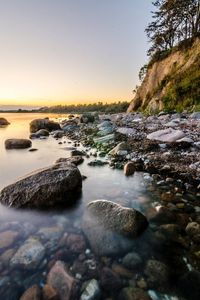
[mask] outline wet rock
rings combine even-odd
[[[151,259],[153,260],[148,260],[146,267],[144,272],[147,277],[147,281],[149,286],[152,287],[159,287],[163,288],[168,284],[169,276],[169,271],[167,266],[163,263],[159,261],[155,260]]]
[[[9,264],[10,260],[14,255],[16,251],[16,249],[9,249],[4,252],[3,253],[0,257],[0,262],[1,262],[3,266],[7,267]]]
[[[159,130],[148,135],[147,136],[148,139],[153,140],[157,140],[163,142],[174,142],[186,136],[185,135],[181,130],[175,130],[171,128],[169,128],[167,129]]]
[[[112,266],[112,270],[118,275],[123,278],[131,279],[133,278],[133,274],[132,271],[131,271],[120,264],[116,263],[113,263]]]
[[[71,155],[72,157],[77,156],[83,156],[86,154],[84,152],[76,149],[71,151]]]
[[[133,175],[136,170],[135,168],[135,164],[133,162],[129,162],[125,164],[124,167],[124,174],[127,176]]]
[[[38,267],[45,254],[45,250],[44,246],[36,239],[31,237],[29,239],[25,241],[22,245],[17,251],[10,261],[10,266],[18,268],[19,267],[28,270],[34,269]]]
[[[83,123],[87,124],[88,123],[93,123],[95,120],[95,116],[89,113],[85,113],[81,115],[80,118],[80,122]]]
[[[92,139],[94,140],[94,143],[98,144],[102,144],[107,143],[113,141],[114,141],[115,136],[114,134],[110,134],[102,137]]]
[[[57,123],[48,119],[49,118],[44,118],[46,119],[37,119],[33,120],[30,124],[30,132],[33,133],[34,133],[41,129],[45,129],[49,131],[58,130],[62,129],[61,128],[59,124],[60,123]]]
[[[89,203],[87,207],[87,212],[91,217],[95,217],[98,222],[103,225],[107,228],[112,230],[123,235],[130,237],[136,237],[139,235],[147,228],[148,224],[147,220],[143,214],[136,210],[131,208],[124,207],[120,205],[110,201],[104,200],[97,200]]]
[[[193,270],[194,271],[189,271],[186,273],[180,278],[178,286],[179,286],[181,292],[185,298],[189,300],[200,299],[200,272]]]
[[[47,277],[47,281],[48,285],[52,286],[58,294],[60,298],[60,300],[68,300],[75,299],[74,294],[76,287],[76,281],[68,272],[68,271],[63,262],[59,261],[57,261],[53,267],[51,269]]]
[[[139,288],[131,287],[127,287],[121,290],[119,297],[119,300],[152,300],[152,299],[146,292]]]
[[[17,208],[22,207],[31,207],[33,208],[50,207],[57,205],[60,203],[66,204],[66,205],[75,200],[78,192],[80,192],[82,185],[82,180],[81,175],[79,171],[76,166],[67,164],[55,164],[55,165],[42,169],[35,171],[32,173],[12,184],[6,187],[1,191],[0,196],[0,201],[3,205],[15,207]]]
[[[19,233],[15,231],[13,231],[7,230],[9,231],[1,232],[0,235],[0,250],[2,250],[2,249],[10,247],[17,239],[19,235]]]
[[[7,139],[5,142],[5,148],[8,149],[21,149],[30,148],[32,146],[32,142],[30,140],[26,139]]]
[[[6,126],[10,124],[7,120],[8,119],[2,118],[0,118],[0,126]]]
[[[34,138],[47,137],[49,136],[49,131],[45,129],[41,129],[36,132],[31,134],[30,137],[32,140]]]
[[[189,222],[191,223],[187,223],[189,224],[187,225],[185,230],[187,234],[191,237],[194,242],[200,242],[200,224],[196,222]]]
[[[60,236],[61,238],[62,232],[62,231],[60,227],[59,227],[53,226],[55,227],[45,227],[40,229],[37,233],[38,236],[40,236],[42,240],[59,240]]]
[[[64,130],[57,130],[52,132],[52,136],[55,138],[62,138],[65,134]]]
[[[36,148],[32,148],[28,150],[30,151],[28,152],[34,152],[39,150]]]
[[[91,166],[103,166],[109,163],[107,161],[103,161],[96,159],[94,160],[89,162],[88,165]]]
[[[140,256],[135,252],[130,252],[132,253],[129,253],[125,256],[124,257],[122,260],[122,262],[123,266],[124,266],[129,269],[134,269],[140,266],[141,266],[142,262],[142,260]]]
[[[65,246],[73,253],[79,254],[84,252],[86,248],[86,244],[85,240],[83,236],[79,234],[69,234],[66,239],[66,242]]]
[[[100,289],[98,281],[95,279],[93,279],[91,280],[86,283],[83,284],[85,285],[83,293],[81,295],[80,300],[98,300],[100,297],[101,292]]]
[[[32,287],[28,288],[20,298],[20,300],[41,300],[42,298],[40,287],[37,285],[33,285]]]
[[[83,164],[84,158],[81,156],[72,156],[74,157],[64,158],[60,158],[54,163],[71,163],[76,165],[76,166],[81,164],[82,162]]]
[[[107,291],[118,290],[122,287],[122,283],[120,277],[114,272],[110,269],[106,267],[104,267],[101,272],[100,281],[101,287],[105,290]]]
[[[128,149],[127,143],[126,142],[122,142],[120,143],[115,147],[107,154],[111,155],[115,156],[113,155],[117,155],[121,152],[118,151],[127,151]]]
[[[45,284],[42,291],[43,300],[60,300],[58,293],[49,285],[47,284]]]

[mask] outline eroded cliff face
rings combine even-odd
[[[138,89],[134,98],[131,102],[127,112],[135,111],[139,109],[142,110],[148,110],[153,111],[165,109],[166,105],[169,107],[174,105],[179,101],[177,92],[172,93],[175,83],[177,86],[182,82],[184,88],[186,84],[186,78],[187,80],[187,91],[189,87],[192,89],[192,82],[194,78],[196,85],[198,80],[199,83],[200,77],[200,38],[197,38],[193,44],[190,48],[174,51],[170,55],[163,59],[156,62],[148,68],[146,75],[141,85]],[[198,101],[200,105],[200,90],[199,93],[195,89],[195,100],[190,102]],[[165,102],[169,101],[171,96],[171,104]],[[196,92],[198,96],[199,94],[199,99],[197,99]],[[173,95],[169,96],[169,91]],[[191,86],[189,85],[191,80]]]

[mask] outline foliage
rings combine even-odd
[[[179,44],[183,41],[190,40],[197,36],[200,31],[200,0],[157,0],[152,3],[156,10],[152,12],[153,16],[153,20],[148,26],[145,30],[151,44],[148,54],[154,61],[158,60],[164,56],[168,55],[173,47]]]

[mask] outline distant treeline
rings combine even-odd
[[[41,110],[42,112],[55,113],[76,113],[93,112],[112,113],[126,112],[127,109],[129,105],[129,102],[125,101],[124,102],[106,103],[100,102],[91,104],[87,104],[67,105],[59,105],[50,107],[42,108]]]
[[[43,107],[38,109],[32,110],[27,110],[21,109],[10,111],[0,111],[1,112],[7,112],[28,113],[60,113],[64,113],[68,114],[75,113],[79,114],[80,113],[92,112],[107,113],[115,113],[126,112],[127,109],[129,105],[129,102],[125,101],[122,102],[118,101],[120,102],[110,103],[106,103],[100,102],[91,104],[87,104],[67,105],[60,105],[48,107]]]

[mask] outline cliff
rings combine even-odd
[[[200,105],[200,38],[197,38],[191,43],[174,48],[167,56],[154,62],[154,63],[151,62],[148,66],[146,75],[141,85],[138,89],[134,98],[129,105],[128,112],[139,110],[153,112],[161,110],[170,110],[175,109],[180,111],[188,107],[196,106]]]

